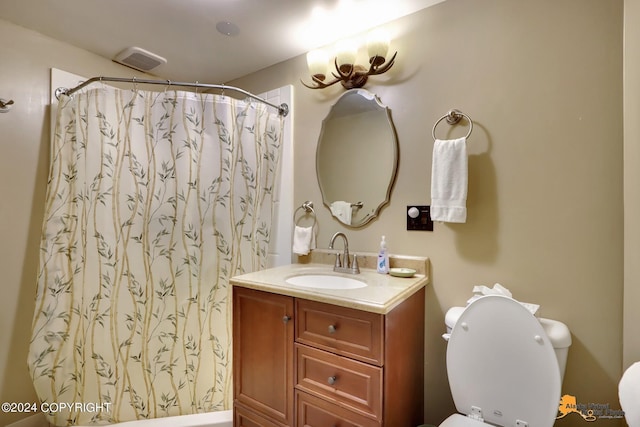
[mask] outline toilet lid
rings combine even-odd
[[[508,297],[493,295],[480,298],[471,303],[460,316],[453,329],[447,347],[447,370],[451,390],[457,410],[466,415],[481,412],[481,416],[486,422],[502,426],[515,426],[517,421],[526,422],[529,426],[544,427],[553,425],[558,411],[561,388],[560,370],[553,347],[538,320],[518,302]]]

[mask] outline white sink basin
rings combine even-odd
[[[301,287],[323,289],[355,289],[364,287],[368,285],[364,281],[352,278],[341,276],[326,274],[306,274],[291,277],[285,280],[286,283],[292,285]]]

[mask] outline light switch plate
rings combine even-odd
[[[430,217],[430,206],[420,205],[409,205],[406,210],[407,220],[407,230],[426,231],[433,231],[433,222]],[[416,218],[411,218],[408,211],[412,208],[416,208],[418,210],[418,214]]]

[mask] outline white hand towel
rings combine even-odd
[[[315,249],[315,236],[314,227],[305,227],[295,226],[294,231],[292,252],[298,255],[306,255],[313,249]]]
[[[352,217],[352,210],[351,203],[343,201],[336,201],[331,204],[330,209],[333,215],[337,218],[343,223],[347,225],[351,225]]]
[[[465,137],[453,140],[436,140],[434,144],[432,164],[431,193],[432,203],[431,201],[430,216],[433,221],[439,221],[459,223],[465,223],[467,214],[466,203],[468,183],[468,162]]]

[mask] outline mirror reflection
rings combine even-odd
[[[398,154],[398,143],[389,108],[382,104],[375,95],[363,89],[352,89],[342,95],[332,107],[323,123],[316,154],[316,164],[317,176],[324,203],[331,211],[333,216],[344,224],[353,227],[363,226],[377,216],[384,205],[388,203],[397,168]]]

